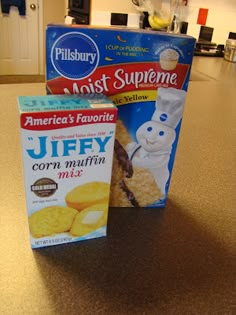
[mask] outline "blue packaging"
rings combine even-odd
[[[110,206],[119,207],[164,207],[168,193],[181,124],[189,79],[195,43],[195,39],[189,36],[172,34],[162,32],[121,28],[101,28],[73,25],[49,25],[46,34],[46,70],[47,94],[75,94],[102,93],[109,97],[118,107],[118,116],[113,164]]]

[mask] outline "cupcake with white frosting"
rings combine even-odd
[[[179,53],[172,49],[165,49],[165,50],[161,52],[160,57],[160,64],[162,69],[165,70],[169,70],[167,71],[173,70],[175,69],[179,59]]]

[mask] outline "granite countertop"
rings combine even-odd
[[[236,311],[236,240],[236,129],[235,76],[236,64],[229,63],[220,58],[196,57],[194,61],[193,74],[203,75],[204,80],[194,75],[189,87],[184,116],[167,205],[165,209],[110,209],[107,237],[83,242],[46,248],[32,251],[30,247],[24,196],[19,128],[19,120],[16,101],[17,95],[35,95],[45,94],[44,83],[26,84],[0,85],[1,148],[0,153],[1,160],[0,169],[1,179],[0,282],[1,301],[0,306],[0,313],[5,315],[20,314],[32,314],[135,315],[170,314],[233,315]]]

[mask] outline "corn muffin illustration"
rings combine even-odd
[[[82,236],[92,232],[96,230],[105,225],[106,225],[108,214],[108,204],[106,203],[99,203],[88,207],[84,209],[76,215],[69,233],[73,236]]]
[[[74,209],[69,207],[57,206],[50,206],[41,209],[33,214],[29,217],[29,223],[30,231],[33,237],[38,238],[52,235],[69,231],[72,225],[72,223],[78,211]]]
[[[179,55],[175,50],[171,49],[168,48],[161,52],[160,57],[160,64],[162,69],[168,71],[173,70],[175,69],[179,59]]]
[[[108,209],[109,198],[116,125],[118,110],[112,101],[101,93],[83,94],[76,95],[18,96],[18,102],[20,117],[20,126],[27,213],[29,223],[30,241],[32,248],[38,248],[82,241],[88,239],[106,236],[106,231],[107,222],[100,218],[101,211],[89,213],[84,222],[95,220],[92,229],[96,228],[95,223],[103,225],[94,233],[82,237],[72,236],[70,232],[75,216],[84,209],[96,204],[106,204]],[[93,58],[91,54],[87,55],[86,48],[82,46],[83,54]],[[67,49],[61,51],[66,54]]]
[[[79,212],[83,209],[98,203],[108,203],[110,190],[110,185],[108,184],[109,183],[93,181],[95,182],[90,182],[76,187],[69,192],[66,196],[65,199],[68,206],[77,209]]]

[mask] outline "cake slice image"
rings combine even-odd
[[[131,205],[125,191],[123,190],[121,186],[124,176],[128,176],[129,177],[133,174],[133,170],[131,162],[128,160],[128,156],[125,150],[124,149],[116,139],[115,142],[115,152],[113,160],[113,167],[111,183],[110,204],[111,207],[130,207]],[[126,158],[121,157],[121,149]],[[125,162],[125,158],[129,162],[127,163]]]
[[[137,167],[133,167],[132,162],[129,158],[128,154],[124,148],[128,143],[132,142],[132,139],[122,122],[119,120],[117,124],[115,146],[114,148],[113,167],[111,185],[110,201],[109,205],[112,207],[145,207],[153,203],[161,198],[162,194],[151,172],[147,168]]]
[[[133,176],[130,178],[124,177],[123,182],[122,180],[121,187],[123,191],[125,191],[127,198],[132,206],[137,207],[145,207],[153,203],[161,198],[162,194],[151,172],[147,168],[143,168],[133,167]]]

